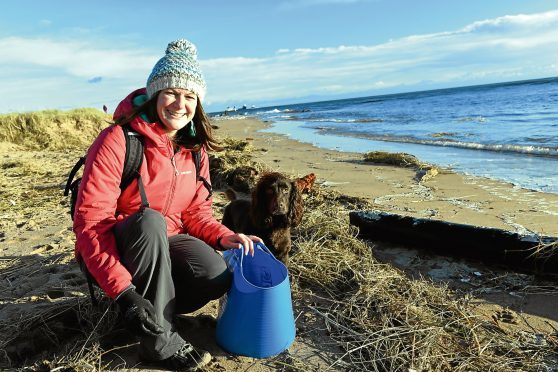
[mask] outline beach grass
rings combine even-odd
[[[54,110],[49,110],[33,112],[5,114],[0,115],[0,142],[6,142],[24,146],[30,149],[42,149],[61,150],[71,148],[83,148],[89,146],[100,130],[109,124],[111,117],[100,110],[84,108],[66,111]]]

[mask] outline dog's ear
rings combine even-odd
[[[266,183],[260,179],[256,186],[253,190],[252,193],[251,212],[252,222],[256,227],[260,228],[264,228],[269,222],[270,218],[268,208],[267,196],[266,191]]]
[[[298,189],[300,193],[309,193],[313,187],[314,183],[315,183],[316,177],[314,173],[309,173],[311,174],[308,174],[303,177],[298,178],[294,180],[295,184]]]
[[[295,227],[301,223],[303,214],[303,201],[301,192],[297,186],[296,181],[291,182],[291,187],[289,199],[289,207],[288,218],[291,226]]]

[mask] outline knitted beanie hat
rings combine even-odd
[[[202,102],[206,90],[206,86],[197,58],[197,50],[194,44],[184,39],[179,39],[168,44],[165,56],[160,59],[156,64],[147,80],[146,86],[149,99],[162,89],[173,88],[179,88],[188,90],[196,94]]]

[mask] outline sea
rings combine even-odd
[[[287,135],[293,139],[326,149],[362,153],[373,151],[402,152],[414,155],[422,161],[450,169],[456,172],[495,179],[511,183],[518,187],[547,192],[558,193],[558,77],[533,80],[363,97],[356,98],[255,108],[243,108],[226,114],[236,116],[254,116],[262,120],[270,121],[272,125],[263,131]]]

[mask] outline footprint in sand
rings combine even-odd
[[[496,311],[494,315],[492,315],[492,318],[497,322],[501,321],[502,322],[510,324],[518,324],[517,314],[511,310],[509,309],[501,309],[503,310]]]

